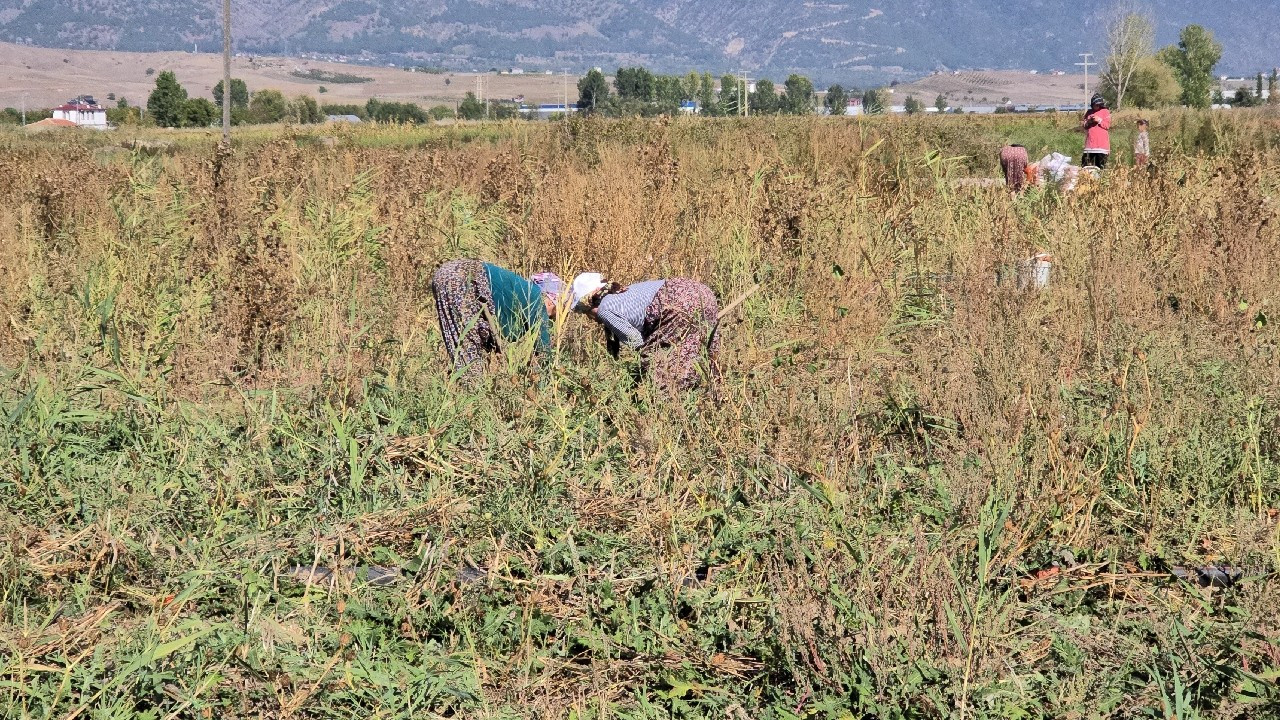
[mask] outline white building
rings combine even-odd
[[[90,96],[81,96],[53,109],[53,119],[65,120],[74,123],[78,126],[99,129],[107,129],[106,110],[101,106]]]

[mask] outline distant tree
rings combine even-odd
[[[1263,88],[1263,75],[1260,71],[1256,77],[1256,83],[1255,96],[1261,101],[1264,93]]]
[[[288,104],[280,90],[268,89],[253,93],[248,109],[248,119],[255,124],[269,124],[281,122],[288,114]]]
[[[720,107],[716,101],[715,92],[715,82],[713,77],[708,73],[704,72],[699,79],[697,99],[701,108],[701,113],[705,115],[716,115],[720,114]]]
[[[695,95],[687,93],[684,79],[679,76],[667,75],[657,75],[654,81],[655,88],[653,101],[656,111],[669,114],[677,111],[683,101],[694,99]]]
[[[497,120],[505,120],[519,118],[521,115],[519,111],[519,107],[516,103],[508,101],[498,101],[490,103],[490,118]]]
[[[880,89],[869,89],[863,95],[863,111],[867,114],[880,114],[885,112],[888,106],[888,91],[882,88]]]
[[[749,103],[750,111],[755,114],[766,115],[777,114],[779,107],[779,99],[774,85],[771,80],[764,78],[756,82],[756,90],[751,93]]]
[[[1160,60],[1170,66],[1181,88],[1181,99],[1183,104],[1195,108],[1206,108],[1210,106],[1213,71],[1222,55],[1222,46],[1215,40],[1212,32],[1199,25],[1188,25],[1181,30],[1178,45],[1165,47],[1157,54]]]
[[[431,107],[427,112],[428,116],[433,120],[437,121],[454,118],[455,114],[455,110],[447,105],[441,104]]]
[[[698,100],[701,87],[701,77],[697,72],[692,70],[682,79],[682,83],[684,90],[684,95],[687,99]]]
[[[233,110],[237,108],[247,108],[249,103],[250,94],[246,84],[243,80],[236,78],[232,78],[231,83],[231,106]],[[221,109],[223,101],[223,81],[219,80],[214,87],[212,93],[216,107]]]
[[[592,113],[602,111],[606,108],[610,95],[609,85],[603,73],[597,69],[592,69],[578,83],[579,99],[577,105],[580,110],[587,113]]]
[[[185,121],[184,107],[188,96],[186,90],[177,82],[176,77],[172,71],[163,71],[156,77],[155,86],[147,101],[147,110],[153,122],[160,127],[181,127]]]
[[[935,100],[934,106],[940,114],[947,110],[948,106],[947,100],[943,94],[939,94]],[[1005,101],[1007,102],[1007,97]]]
[[[300,95],[290,103],[288,116],[291,121],[300,124],[317,124],[325,121],[326,117],[315,99],[305,95]]]
[[[831,115],[843,115],[847,112],[848,96],[843,86],[839,84],[834,84],[829,87],[825,99],[825,104]]]
[[[1239,87],[1235,92],[1231,101],[1231,104],[1236,107],[1254,107],[1261,104],[1261,98],[1250,92],[1248,88],[1244,87]]]
[[[813,113],[815,92],[812,83],[807,77],[796,74],[791,74],[785,83],[786,88],[784,105],[787,113],[795,115],[804,115]]]
[[[122,107],[115,107],[107,108],[106,113],[108,123],[115,126],[131,126],[140,124],[140,108],[126,106]]]
[[[735,115],[741,115],[743,111],[743,103],[746,93],[746,87],[733,75],[725,75],[721,77],[720,88],[720,106],[722,114],[730,116]]]
[[[698,100],[698,112],[704,115],[719,115],[719,106],[716,101],[716,79],[709,73],[701,73],[698,77],[698,92],[693,99]]]
[[[458,107],[458,118],[465,120],[479,120],[484,118],[485,114],[485,107],[477,98],[474,93],[469,91],[461,102]]]
[[[183,108],[183,115],[182,126],[187,127],[207,127],[213,124],[221,114],[211,101],[205,98],[192,98],[185,101]]]
[[[363,120],[367,120],[368,116],[366,106],[355,104],[326,104],[321,107],[322,112],[325,116],[334,115],[353,115]],[[452,109],[449,113],[452,114]]]
[[[1101,84],[1110,88],[1110,99],[1116,109],[1123,107],[1126,95],[1133,78],[1143,61],[1153,54],[1155,39],[1155,24],[1153,18],[1127,1],[1116,8],[1107,28],[1107,55],[1102,71]]]
[[[640,66],[629,68],[619,68],[615,76],[614,84],[618,96],[622,101],[637,100],[641,102],[651,102],[655,99],[656,83],[655,75],[645,68]]]
[[[917,114],[924,111],[924,104],[919,100],[910,95],[908,95],[904,103],[905,112],[909,115]]]
[[[1268,80],[1268,93],[1267,104],[1273,106],[1280,105],[1280,69],[1273,68]]]
[[[116,108],[123,110],[129,108],[129,103],[126,97],[122,96],[118,100],[116,104]]]
[[[380,122],[416,124],[424,124],[430,121],[426,113],[416,104],[404,102],[385,102],[372,98],[366,103],[365,112],[369,119]]]
[[[1136,108],[1151,109],[1169,106],[1178,102],[1181,91],[1173,71],[1169,66],[1153,57],[1148,57],[1142,61],[1131,79],[1126,93],[1128,106]],[[1110,99],[1109,90],[1105,85],[1102,92]]]

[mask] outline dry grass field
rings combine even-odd
[[[1077,142],[1073,118],[928,117],[605,120],[402,128],[252,128],[223,153],[208,133],[162,133],[163,141],[127,151],[112,134],[0,135],[0,591],[0,716],[7,718],[1167,718],[1263,719],[1280,713],[1280,324],[1280,135],[1275,115],[1169,113],[1154,118],[1152,171],[1135,172],[1121,155],[1102,179],[1069,196],[1038,188],[1020,197],[955,181],[996,174],[996,150],[1011,137],[1054,148]],[[702,279],[724,299],[762,285],[725,324],[723,401],[661,396],[633,377],[635,358],[614,361],[582,317],[560,321],[551,360],[530,371],[517,345],[472,392],[450,381],[428,284],[437,263],[462,256],[489,259],[519,271],[599,269],[622,281],[680,275]],[[1054,256],[1048,287],[1019,290],[1017,266],[1038,250]],[[1194,567],[1229,566],[1230,587],[1201,586]]]
[[[565,92],[565,77],[536,74],[509,75],[453,73],[439,74],[409,73],[401,69],[265,56],[242,56],[234,59],[233,75],[246,81],[251,90],[276,89],[290,97],[306,93],[326,103],[362,103],[372,97],[386,100],[415,102],[423,105],[452,104],[476,89],[476,77],[482,78],[484,97],[511,98],[522,95],[530,102],[562,102]],[[143,102],[154,87],[154,76],[147,76],[146,69],[172,70],[193,95],[211,97],[212,88],[222,77],[221,55],[211,53],[139,53],[36,48],[0,42],[0,107],[18,107],[25,92],[30,107],[51,107],[79,94],[92,94],[102,101],[109,92],[137,103]],[[958,106],[996,104],[1007,96],[1014,103],[1062,105],[1083,101],[1080,75],[1055,76],[1014,71],[968,71],[955,76],[949,73],[930,76],[896,89],[900,99],[911,93],[930,106],[939,92]],[[321,83],[293,76],[293,70],[335,72],[372,78],[368,83]],[[568,78],[569,101],[577,101],[576,75]],[[319,85],[324,84],[328,92],[319,95]]]
[[[1083,88],[1084,78],[1082,74],[1072,73],[1064,75],[1032,74],[1026,71],[961,71],[957,73],[946,72],[935,74],[897,88],[896,95],[902,97],[911,93],[927,105],[931,105],[938,94],[942,94],[954,106],[997,105],[1006,101],[1015,104],[1046,105],[1057,106],[1087,103]],[[1091,77],[1091,91],[1096,87],[1097,77]]]

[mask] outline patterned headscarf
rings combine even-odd
[[[533,275],[530,279],[540,289],[543,294],[558,298],[564,289],[564,284],[561,278],[554,273],[548,272],[541,272]]]

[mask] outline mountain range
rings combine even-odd
[[[463,70],[518,66],[532,70],[570,70],[640,64],[659,71],[744,71],[757,75],[805,72],[820,82],[864,74],[918,74],[954,68],[1072,69],[1079,52],[1105,52],[1105,26],[1116,0],[756,0],[749,2],[704,0],[234,0],[233,29],[238,53],[311,54],[359,62],[408,64]],[[207,0],[0,0],[0,40],[47,47],[152,51],[220,48],[219,3]],[[1280,3],[1251,0],[1162,0],[1151,6],[1157,21],[1159,44],[1175,43],[1179,27],[1195,22],[1211,29],[1225,48],[1220,71],[1250,73],[1280,64]]]

